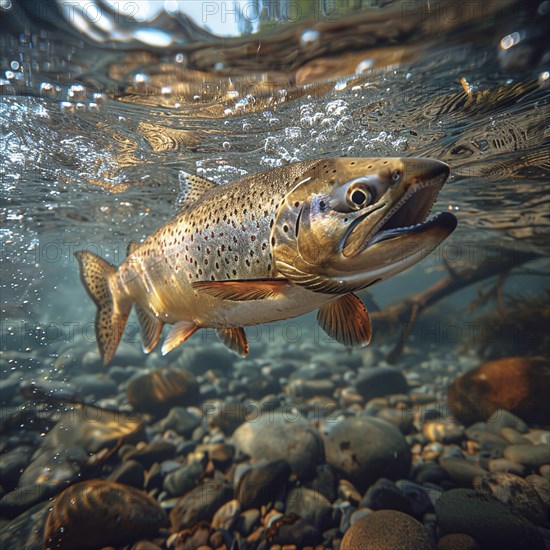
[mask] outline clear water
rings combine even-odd
[[[460,228],[432,257],[412,271],[382,285],[373,294],[382,306],[428,286],[441,275],[443,260],[459,267],[526,251],[533,253],[534,267],[507,283],[506,290],[521,290],[523,296],[548,290],[546,275],[549,225],[549,56],[543,37],[550,11],[547,1],[530,5],[509,1],[485,7],[460,8],[453,2],[380,2],[316,4],[318,12],[293,17],[264,13],[262,24],[249,25],[241,12],[237,31],[223,24],[222,14],[208,15],[202,28],[169,3],[165,12],[156,3],[136,21],[105,3],[96,4],[102,20],[83,14],[99,28],[101,21],[111,20],[112,32],[97,36],[76,17],[48,16],[47,4],[2,2],[1,70],[2,268],[3,345],[30,354],[54,358],[74,334],[88,330],[94,312],[79,283],[73,251],[88,247],[114,263],[121,262],[128,240],[140,240],[175,213],[180,169],[195,172],[223,184],[244,175],[294,161],[325,156],[430,156],[449,162],[453,173],[436,206],[457,213]],[[242,35],[222,42],[208,31],[213,29]],[[4,376],[21,367],[12,361],[2,366]]]
[[[194,172],[223,184],[252,173],[291,162],[320,157],[430,156],[448,162],[452,173],[434,209],[452,211],[458,217],[458,229],[439,249],[416,267],[362,295],[374,319],[375,342],[362,358],[365,364],[391,358],[421,381],[441,389],[462,369],[499,355],[548,355],[549,294],[550,172],[550,53],[546,39],[550,20],[550,1],[501,0],[494,2],[364,0],[354,1],[148,2],[0,0],[0,170],[1,334],[0,378],[3,382],[2,421],[34,397],[24,391],[28,382],[54,383],[57,400],[63,404],[63,390],[80,371],[81,349],[94,350],[94,307],[80,284],[74,251],[88,248],[116,265],[123,260],[128,242],[142,239],[176,213],[180,171]],[[313,363],[333,345],[322,346],[311,314],[271,330],[249,330],[251,364],[258,365],[300,352],[299,359]],[[400,348],[403,318],[393,328],[375,311],[403,301],[458,273],[465,283],[421,314],[405,348]],[[153,367],[183,358],[187,349],[206,345],[196,336],[162,362],[158,355],[142,356],[134,319],[124,338],[131,365]],[[34,433],[44,420],[44,435],[53,424],[32,413],[19,427]]]

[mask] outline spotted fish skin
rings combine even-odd
[[[146,305],[167,322],[173,323],[189,313],[190,304],[181,298],[192,291],[191,283],[199,281],[248,280],[273,278],[273,267],[270,237],[278,207],[284,197],[300,180],[301,175],[319,161],[308,161],[243,178],[232,184],[210,186],[195,200],[184,206],[179,214],[146,239],[126,260],[119,269],[121,290],[139,304],[146,295]],[[206,310],[202,307],[194,307],[192,315],[209,324],[215,324],[219,314]],[[232,320],[224,317],[218,320],[220,326],[228,326]],[[191,176],[191,184],[202,184],[205,180]],[[200,298],[193,293],[193,302]]]
[[[225,345],[245,356],[249,347],[242,327],[286,319],[320,308],[319,323],[329,334],[345,345],[365,345],[370,339],[370,324],[365,306],[351,292],[377,282],[368,272],[372,267],[366,262],[361,239],[383,223],[416,189],[429,184],[433,188],[423,202],[417,200],[423,222],[448,174],[448,166],[434,160],[390,159],[321,159],[301,162],[251,175],[226,185],[218,185],[197,176],[186,175],[187,191],[178,214],[139,244],[130,243],[127,257],[118,269],[90,252],[77,252],[83,284],[97,306],[96,335],[104,365],[112,360],[132,306],[136,308],[145,353],[156,347],[165,323],[174,325],[163,344],[163,354],[174,349],[200,328],[215,328]],[[450,222],[433,224],[420,234],[396,230],[373,247],[373,258],[383,258],[386,249],[394,262],[400,242],[423,235],[430,251],[455,228]],[[351,192],[358,189],[369,199],[362,206],[351,202]],[[388,273],[398,272],[418,261],[420,256],[391,267]],[[401,217],[411,223],[418,221],[412,214]],[[354,242],[345,249],[346,239]]]

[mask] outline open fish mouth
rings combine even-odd
[[[412,185],[404,196],[378,225],[374,230],[372,238],[367,241],[367,246],[383,241],[411,233],[422,233],[437,226],[452,231],[456,227],[457,221],[455,216],[449,212],[443,212],[428,220],[427,219],[432,208],[437,199],[442,183],[432,182],[431,183],[417,184]]]
[[[428,220],[430,212],[438,197],[439,192],[447,179],[450,170],[442,163],[438,163],[439,171],[427,180],[411,183],[404,194],[368,234],[361,244],[357,243],[345,242],[354,231],[361,230],[359,226],[364,222],[368,223],[368,219],[372,212],[366,213],[356,219],[346,233],[343,250],[344,256],[355,256],[374,244],[404,236],[421,235],[425,233],[440,229],[442,233],[450,234],[455,228],[457,224],[456,217],[449,212],[443,212]]]

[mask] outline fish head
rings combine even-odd
[[[275,269],[285,277],[313,291],[338,294],[361,289],[401,272],[422,259],[452,233],[456,226],[456,218],[449,212],[442,213],[430,220],[426,221],[440,190],[449,176],[449,168],[445,163],[432,159],[400,158],[343,158],[339,159],[323,159],[295,179],[295,185],[279,206],[271,234],[272,251]]]

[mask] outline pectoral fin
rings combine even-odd
[[[303,287],[312,292],[328,294],[342,294],[346,292],[352,292],[360,290],[373,284],[380,279],[369,283],[361,282],[359,283],[329,278],[319,274],[306,272],[299,269],[294,265],[281,261],[275,260],[275,267],[277,271],[283,275],[289,280],[298,285]]]
[[[172,350],[180,345],[197,331],[199,327],[192,321],[183,320],[176,323],[169,333],[164,342],[162,348],[162,355],[165,355]]]
[[[318,312],[317,320],[322,329],[331,337],[340,343],[349,347],[359,347],[369,344],[371,337],[371,325],[367,309],[358,297],[354,294],[350,293],[321,307]]]
[[[140,306],[136,304],[136,312],[138,319],[144,353],[149,353],[156,347],[163,329],[163,323],[151,313]]]
[[[235,328],[217,329],[216,332],[220,339],[227,347],[241,356],[244,357],[248,354],[249,348],[245,332],[243,328],[239,327],[240,328]]]
[[[201,281],[192,283],[192,287],[196,290],[204,292],[212,296],[221,298],[225,300],[234,301],[260,300],[267,299],[274,299],[284,296],[284,291],[290,284],[287,279],[251,279],[249,280]]]

